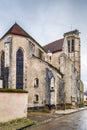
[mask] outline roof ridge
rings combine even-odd
[[[7,35],[8,34],[13,34],[23,36],[29,37],[30,36],[19,24],[15,22],[10,28],[2,37],[1,39]]]
[[[46,52],[44,48],[30,35],[18,24],[16,22],[12,25],[14,26],[11,26],[9,30],[2,36],[0,40],[4,38],[6,35],[11,34],[22,36],[27,37],[25,38],[29,38],[38,45]]]
[[[64,40],[64,38],[62,38],[57,40],[56,40],[47,44],[42,47],[44,47],[53,43],[57,41]]]
[[[53,53],[60,51],[62,51],[63,41],[64,43],[64,38],[61,38],[61,39],[54,41],[42,47],[46,50],[47,53],[48,51],[49,50]]]

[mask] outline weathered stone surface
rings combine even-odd
[[[70,104],[81,103],[80,101],[83,96],[82,97],[83,91],[83,89],[81,89],[81,94],[80,91],[80,84],[83,86],[81,83],[80,74],[80,41],[79,34],[73,31],[64,35],[64,41],[63,45],[62,50],[54,53],[50,55],[47,54],[44,50],[36,41],[29,37],[27,37],[11,34],[5,35],[0,41],[0,60],[1,58],[1,54],[2,50],[5,51],[6,59],[5,57],[5,62],[8,67],[9,67],[8,86],[10,88],[16,88],[16,69],[17,71],[16,64],[16,55],[19,48],[22,50],[23,54],[23,89],[28,90],[29,93],[28,98],[28,107],[43,107],[46,105],[50,105],[54,102],[53,106],[54,105],[61,104],[61,102],[65,103],[66,104]],[[68,52],[68,41],[69,39],[71,43],[73,38],[74,40],[75,50],[72,52]],[[55,80],[54,85],[52,89],[51,78],[48,78],[47,73],[47,69],[52,72],[53,76]],[[6,50],[5,48],[5,42],[8,37],[12,37],[12,39],[11,43],[8,43],[8,48],[6,44]],[[35,87],[35,79],[38,79],[38,87]],[[62,79],[65,82],[61,85],[59,84]],[[0,77],[1,75],[1,65],[0,67]],[[38,101],[36,101],[36,96],[37,98]],[[0,61],[0,66],[1,64],[1,59]]]

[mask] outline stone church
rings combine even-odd
[[[27,107],[31,109],[34,108],[45,108],[43,107],[47,106],[50,108],[54,108],[58,109],[65,108],[69,108],[77,106],[83,104],[83,88],[84,90],[83,84],[81,80],[81,67],[80,42],[79,31],[75,30],[65,33],[64,34],[62,39],[57,40],[42,47],[37,41],[33,38],[23,29],[16,23],[5,33],[5,35],[1,37],[0,42],[0,87],[4,89],[6,88],[27,90],[28,92],[28,102]]]

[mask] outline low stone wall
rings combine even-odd
[[[19,92],[0,92],[0,122],[4,122],[18,118],[26,117],[27,115],[27,111],[28,97],[28,93],[24,92],[25,93],[21,92],[23,93]]]

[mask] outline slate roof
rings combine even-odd
[[[64,38],[62,39],[60,39],[48,44],[43,47],[46,51],[47,52],[49,50],[53,53],[60,51],[62,51],[63,41],[64,43]]]

